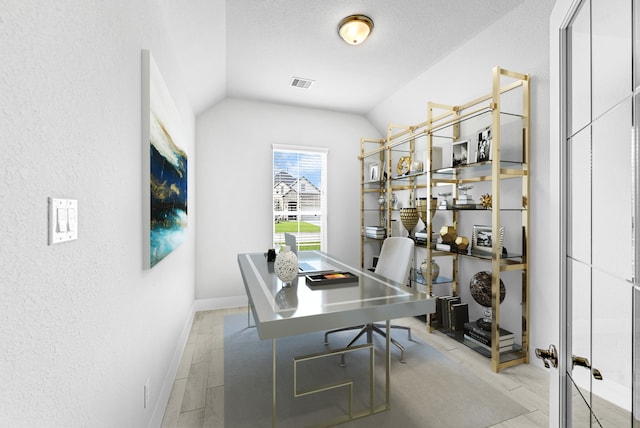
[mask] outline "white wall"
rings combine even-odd
[[[142,269],[141,158],[141,48],[150,49],[182,115],[187,135],[189,161],[195,159],[193,114],[187,102],[167,35],[169,29],[155,1],[74,1],[0,0],[0,128],[2,137],[0,211],[0,403],[0,425],[8,427],[38,426],[147,427],[157,403],[155,425],[159,422],[173,377],[167,379],[183,330],[192,313],[195,247],[195,162],[189,165],[190,197],[190,227],[186,243],[149,272]],[[79,240],[48,247],[47,243],[47,200],[49,196],[79,200]],[[150,408],[143,409],[143,384],[150,378]]]
[[[539,347],[546,348],[549,343],[557,343],[557,324],[558,302],[557,251],[556,214],[549,210],[550,198],[550,188],[554,182],[550,181],[549,158],[557,155],[554,149],[550,151],[549,133],[549,17],[554,0],[547,0],[538,2],[525,2],[502,19],[416,78],[371,111],[368,116],[379,130],[385,130],[388,123],[416,124],[426,120],[427,101],[432,101],[452,105],[464,103],[491,91],[491,69],[496,65],[511,70],[531,74],[531,107],[532,111],[531,146],[530,244],[532,253],[530,259],[530,350]],[[501,308],[503,317],[508,312],[508,300]],[[533,364],[541,364],[532,353],[530,359]],[[507,285],[507,301],[509,297],[509,289]]]
[[[360,166],[358,158],[361,137],[381,138],[379,134],[364,117],[327,111],[232,99],[227,99],[197,117],[196,132],[198,161],[198,236],[196,262],[196,299],[210,299],[209,306],[219,306],[231,303],[246,304],[245,293],[236,258],[239,252],[263,252],[272,246],[272,220],[268,214],[272,209],[272,147],[274,143],[328,148],[328,251],[349,263],[359,264],[359,188]]]

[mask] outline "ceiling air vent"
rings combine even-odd
[[[292,77],[291,81],[290,82],[290,86],[300,88],[307,89],[312,85],[314,81],[313,80],[295,77]]]

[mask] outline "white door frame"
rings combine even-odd
[[[550,183],[557,183],[557,187],[549,190],[557,192],[555,202],[551,204],[556,213],[559,240],[558,255],[559,264],[558,271],[559,295],[558,316],[558,343],[559,357],[557,369],[550,370],[549,385],[549,424],[550,428],[567,426],[566,408],[571,405],[571,398],[567,390],[570,386],[566,375],[568,362],[567,357],[567,350],[570,346],[566,328],[568,322],[566,280],[566,236],[562,233],[566,216],[566,171],[563,167],[566,163],[566,155],[564,143],[567,135],[566,124],[566,99],[564,91],[567,83],[565,71],[567,70],[566,31],[571,18],[582,0],[557,0],[550,18],[550,131],[549,136],[552,148],[555,142],[556,151],[550,150]],[[553,193],[550,200],[554,201]]]

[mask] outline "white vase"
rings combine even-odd
[[[283,246],[281,250],[276,257],[274,264],[274,270],[278,278],[283,282],[283,286],[289,286],[297,277],[299,268],[298,264],[298,260],[296,255],[289,246]]]

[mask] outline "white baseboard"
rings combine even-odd
[[[222,298],[217,298],[199,299],[195,300],[194,305],[196,312],[202,311],[222,309],[242,307],[247,306],[248,302],[246,294],[241,296],[234,296]]]
[[[161,427],[166,407],[168,403],[175,379],[183,354],[188,339],[195,314],[195,302],[194,302],[185,322],[167,373],[163,382],[163,384],[150,421],[148,427],[153,428]]]

